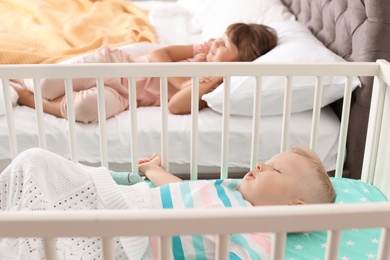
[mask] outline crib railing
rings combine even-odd
[[[358,204],[290,206],[279,206],[255,208],[245,208],[177,210],[167,211],[161,210],[135,211],[129,215],[129,211],[57,212],[1,212],[0,217],[0,237],[43,237],[48,259],[56,259],[54,238],[74,236],[98,236],[103,238],[104,255],[106,259],[114,259],[115,252],[113,248],[112,236],[152,236],[156,235],[160,237],[160,259],[171,259],[171,236],[189,234],[218,234],[216,253],[217,259],[228,259],[228,234],[254,232],[274,232],[272,259],[283,259],[287,232],[329,230],[328,243],[325,259],[337,259],[341,230],[355,228],[382,228],[382,234],[377,259],[390,259],[390,207],[388,203],[371,203],[362,207]],[[39,78],[64,78],[66,83],[71,148],[73,161],[77,161],[75,126],[74,115],[72,111],[72,85],[71,78],[97,78],[99,96],[99,103],[102,103],[103,77],[128,77],[131,109],[130,124],[136,128],[135,97],[135,77],[161,77],[161,93],[162,157],[164,166],[168,168],[167,101],[167,76],[193,76],[192,128],[192,147],[196,152],[197,132],[198,106],[196,97],[198,93],[198,78],[204,75],[224,77],[226,89],[223,117],[224,131],[221,142],[223,151],[228,148],[230,76],[255,75],[257,80],[257,91],[254,104],[261,104],[261,80],[263,76],[286,76],[286,88],[281,151],[285,150],[288,140],[291,94],[291,78],[295,76],[316,76],[317,81],[310,146],[315,149],[317,136],[322,84],[321,77],[329,75],[347,77],[340,134],[336,176],[341,176],[347,134],[349,109],[351,100],[351,76],[375,76],[375,82],[364,163],[363,180],[371,183],[375,182],[374,172],[379,168],[383,170],[376,182],[383,182],[383,186],[377,185],[389,198],[389,179],[386,175],[389,168],[386,157],[390,144],[387,134],[390,127],[384,117],[389,115],[390,85],[390,65],[384,61],[373,63],[314,64],[264,64],[244,63],[239,66],[227,63],[221,64],[123,64],[54,65],[36,65],[0,66],[0,76],[3,84],[12,155],[12,159],[18,154],[8,82],[12,78],[34,78],[35,90],[39,93]],[[102,166],[108,166],[106,125],[104,104],[99,109],[101,156]],[[259,147],[257,139],[260,122],[260,106],[255,106],[253,119],[254,123],[252,142],[252,165],[257,155]],[[40,147],[46,147],[42,106],[37,105],[37,115],[40,127]],[[137,171],[138,148],[136,134],[133,130],[131,134],[133,170]],[[196,153],[191,154],[191,178],[197,179],[197,162]],[[227,177],[227,154],[222,151],[221,178]],[[40,95],[35,95],[37,104],[42,102]]]
[[[225,86],[223,114],[223,130],[221,144],[221,167],[220,174],[221,178],[226,178],[228,170],[230,95],[230,80],[232,76],[256,76],[256,91],[254,98],[253,126],[251,152],[251,164],[247,168],[252,168],[255,164],[258,157],[259,147],[259,134],[261,122],[261,100],[262,76],[286,76],[284,110],[280,151],[287,150],[290,116],[291,112],[292,80],[294,76],[311,76],[316,77],[317,81],[314,100],[310,147],[315,150],[317,142],[318,125],[320,117],[322,87],[322,77],[327,76],[343,76],[347,77],[344,94],[344,101],[336,170],[336,176],[341,176],[345,154],[345,149],[352,90],[352,76],[379,76],[380,63],[373,63],[287,64],[240,63],[238,67],[236,63],[206,64],[182,64],[154,63],[149,64],[83,64],[61,65],[30,65],[0,66],[0,75],[4,88],[4,95],[6,99],[6,107],[11,153],[11,158],[15,157],[19,152],[15,135],[12,108],[10,101],[9,84],[8,80],[14,78],[32,78],[34,83],[36,109],[39,134],[39,144],[40,148],[46,148],[45,126],[43,118],[42,101],[40,91],[39,80],[45,78],[63,78],[65,82],[66,92],[71,157],[72,161],[78,161],[74,110],[73,105],[72,78],[96,78],[98,93],[101,165],[108,167],[107,137],[104,100],[102,94],[104,90],[103,79],[110,77],[125,77],[129,78],[130,125],[133,130],[130,135],[131,143],[132,171],[137,171],[138,150],[137,133],[136,94],[135,79],[139,77],[161,77],[161,153],[163,166],[169,171],[168,146],[168,122],[167,79],[171,76],[184,76],[193,78],[192,120],[191,151],[197,151],[197,140],[198,104],[197,100],[198,92],[198,78],[205,75],[224,77]],[[198,174],[197,165],[197,152],[191,152],[191,179],[197,179]]]
[[[118,210],[102,211],[28,212],[5,212],[0,215],[0,237],[40,237],[44,238],[47,259],[57,259],[54,238],[59,237],[102,237],[102,242],[104,259],[115,259],[114,241],[112,237],[121,236],[160,236],[159,259],[173,259],[171,253],[171,236],[184,235],[217,234],[216,255],[215,259],[221,260],[228,259],[228,251],[229,235],[233,234],[257,232],[273,232],[273,249],[271,259],[276,260],[283,260],[287,233],[294,232],[325,230],[329,230],[325,260],[331,260],[338,259],[339,245],[341,237],[341,230],[348,229],[381,228],[382,232],[377,254],[377,259],[390,259],[390,221],[390,203],[383,203],[368,203],[363,207],[359,204],[348,204],[285,206],[270,206],[250,208],[224,208],[202,209],[168,210],[146,210],[122,211]]]

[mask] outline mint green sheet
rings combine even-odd
[[[338,259],[343,260],[356,260],[377,259],[377,254],[381,232],[381,229],[355,229],[342,231],[341,242]],[[325,259],[327,232],[311,232],[309,233],[301,233],[289,234],[287,238],[285,260],[320,260]],[[387,201],[386,197],[377,189],[373,186],[362,182],[358,180],[353,180],[342,178],[332,178],[332,182],[335,188],[337,195],[336,203],[341,203],[380,202]]]

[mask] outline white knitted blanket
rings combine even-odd
[[[132,194],[125,194],[123,189],[119,188],[105,168],[89,167],[74,163],[59,156],[41,149],[36,148],[21,153],[0,175],[0,211],[11,210],[80,210],[111,209],[135,209],[150,208],[151,202],[151,195],[147,183],[139,183],[125,189]],[[99,238],[76,237],[74,238],[56,238],[56,246],[58,259],[102,259],[102,244]],[[0,238],[0,259],[45,259],[42,240],[37,238]],[[141,259],[148,245],[148,237],[118,237],[116,243],[116,259]]]

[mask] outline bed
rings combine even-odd
[[[200,41],[220,34],[229,23],[237,21],[267,22],[276,28],[283,44],[268,56],[259,58],[259,62],[305,62],[374,61],[378,58],[388,59],[386,45],[381,42],[378,50],[365,52],[359,49],[374,48],[371,43],[363,44],[357,39],[346,45],[344,40],[337,38],[341,45],[359,54],[350,55],[335,43],[325,43],[333,52],[323,47],[301,23],[294,23],[297,18],[304,23],[313,23],[302,9],[317,9],[304,4],[300,7],[294,7],[300,3],[273,6],[275,1],[268,1],[251,9],[242,7],[242,13],[227,17],[220,14],[215,19],[217,23],[212,24],[212,13],[204,10],[214,10],[217,2],[211,5],[202,0],[197,4],[184,0],[176,2],[143,1],[135,2],[139,7],[150,10],[147,17],[151,24],[139,38],[131,39],[132,43],[119,42],[112,44],[133,53],[141,53],[166,44],[186,44]],[[291,131],[286,145],[273,141],[279,139],[265,137],[271,135],[281,136],[282,108],[284,97],[284,77],[269,77],[264,84],[262,115],[267,122],[263,125],[260,147],[268,147],[260,152],[258,160],[265,160],[272,154],[295,142],[310,142],[309,132],[310,122],[309,118],[313,105],[310,101],[314,93],[315,78],[294,78],[293,89]],[[37,117],[35,111],[26,107],[16,106],[14,111],[17,140],[17,151],[12,151],[8,136],[9,129],[4,116],[0,118],[1,147],[0,154],[2,169],[19,152],[31,147],[42,145],[48,149],[69,158],[72,152],[67,144],[69,133],[66,121],[44,114],[45,130],[45,141],[39,141],[38,128],[35,123]],[[232,100],[230,112],[232,116],[231,146],[229,160],[229,170],[242,175],[249,167],[248,148],[251,141],[248,134],[251,122],[248,116],[252,115],[253,102],[246,101],[254,93],[253,79],[245,76],[232,78]],[[333,103],[343,95],[341,86],[345,85],[345,79],[340,76],[323,78],[326,86],[322,99],[326,110],[321,117],[317,151],[329,172],[334,172],[336,168],[340,110]],[[203,120],[199,125],[200,129],[199,148],[204,152],[198,161],[200,174],[217,173],[221,154],[218,146],[210,146],[211,140],[221,140],[221,125],[214,124],[215,119],[221,122],[222,102],[222,86],[216,91],[206,97],[210,107],[201,113]],[[355,101],[356,93],[369,91],[372,82],[367,77],[353,80],[354,93],[351,112],[353,126],[347,126],[354,134],[348,135],[344,175],[359,178],[361,167],[354,162],[361,162],[365,130],[363,113],[367,117],[369,102]],[[108,121],[108,155],[105,164],[114,170],[128,170],[132,161],[129,150],[131,145],[127,135],[129,127],[125,119],[130,115],[127,111]],[[171,170],[179,174],[189,173],[190,152],[179,148],[183,142],[189,144],[189,127],[190,117],[176,117],[169,115],[170,140],[174,148],[169,151]],[[77,124],[76,139],[86,141],[79,144],[76,152],[78,160],[87,164],[96,165],[101,161],[101,153],[98,148],[98,125],[87,125]],[[158,126],[152,124],[147,120],[143,122],[147,117],[137,116],[141,127],[140,140],[148,143],[141,143],[138,155],[144,156],[161,149],[161,133]],[[69,63],[77,55],[88,55],[77,48],[68,54],[57,54],[57,63]],[[146,113],[150,118],[158,117],[157,108],[152,107],[147,109],[139,109],[139,114]],[[229,2],[223,11],[230,14],[237,8],[234,2]],[[322,30],[319,39],[330,41]],[[311,30],[319,30],[319,25],[308,24]],[[365,112],[355,112],[362,104],[366,107]],[[338,26],[336,30],[326,29],[344,36]],[[369,95],[362,93],[360,99],[369,100]],[[94,47],[84,45],[84,52]],[[361,58],[363,52],[373,56],[367,57]],[[268,13],[259,20],[258,15],[263,13]],[[242,85],[248,86],[248,91],[243,91]],[[149,141],[142,135],[154,137]],[[294,16],[289,9],[294,13],[300,12],[299,16]],[[151,27],[155,29],[157,35],[153,35]],[[17,63],[31,63],[26,60]],[[376,29],[368,29],[372,31],[380,30],[373,25]],[[36,59],[33,63],[43,63]],[[329,28],[332,22],[326,22]],[[366,24],[362,30],[368,30]],[[34,118],[31,122],[25,118]],[[248,127],[237,127],[244,124]],[[377,16],[382,17],[379,10]],[[235,145],[241,142],[245,145]],[[368,4],[368,8],[375,8]],[[144,24],[146,18],[142,16]],[[74,35],[68,37],[73,39]]]
[[[2,67],[1,73],[9,75],[22,74],[27,76],[36,75],[47,77],[70,76],[78,77],[85,75],[95,77],[124,75],[130,78],[143,74],[160,76],[165,75],[192,75],[196,77],[206,72],[211,75],[223,75],[227,83],[231,75],[253,74],[259,77],[267,75],[301,75],[303,70],[305,75],[317,75],[320,79],[325,75],[337,75],[341,72],[348,77],[345,92],[338,153],[336,175],[332,180],[338,194],[336,204],[297,206],[283,206],[171,210],[130,210],[126,209],[61,211],[54,210],[46,211],[3,211],[0,215],[0,237],[5,237],[2,244],[1,252],[12,259],[13,250],[7,251],[12,246],[18,244],[18,237],[22,238],[22,244],[32,247],[32,254],[53,259],[66,255],[66,248],[73,248],[71,256],[89,257],[111,259],[133,258],[127,249],[134,249],[134,239],[147,236],[158,236],[161,250],[154,259],[171,259],[173,241],[180,235],[218,234],[216,240],[216,255],[210,259],[230,259],[230,238],[256,232],[271,232],[273,241],[267,253],[262,255],[262,259],[313,259],[313,257],[321,259],[388,259],[390,252],[388,232],[390,227],[388,220],[390,216],[388,163],[389,147],[388,130],[389,102],[390,64],[383,59],[376,62],[315,64],[311,63],[293,64],[261,64],[247,63],[237,66],[233,63],[215,64],[187,64],[183,65],[171,64],[144,64],[149,67],[146,73],[144,67],[137,64],[120,64],[38,65],[27,65],[15,67]],[[353,75],[371,76],[375,77],[361,181],[342,177],[347,133],[347,116],[352,90]],[[197,123],[202,114],[193,108],[190,151],[192,149],[191,179],[197,179]],[[319,119],[322,115],[317,92],[317,99],[312,116],[311,147],[315,148],[319,126]],[[231,178],[227,171],[228,154],[222,152],[220,171],[220,179]],[[134,151],[137,138],[133,133],[137,125],[137,112],[132,109],[133,113],[129,120],[132,125],[131,137]],[[287,107],[282,126],[282,132],[289,132],[289,123],[292,115]],[[246,249],[251,257],[265,250],[246,243]],[[258,143],[254,141],[249,155],[255,163],[259,149]],[[162,104],[161,120],[165,121],[168,116],[166,102]],[[186,257],[195,257],[203,252],[196,247],[192,252],[187,252]],[[264,123],[257,112],[253,118],[255,127]],[[221,141],[221,150],[227,149],[228,131]],[[231,122],[228,116],[223,119],[224,130],[229,128]],[[251,139],[256,140],[259,129],[254,127]],[[163,137],[162,151],[166,152],[169,145]],[[99,124],[104,129],[99,132],[104,141],[105,124]],[[165,123],[162,123],[163,135],[168,134]],[[6,186],[0,191],[7,193],[11,187]],[[165,166],[169,169],[169,161],[165,161]],[[66,203],[66,198],[57,204]],[[116,70],[109,70],[113,65]],[[286,140],[280,142],[286,145]],[[165,154],[165,160],[170,157]],[[195,83],[194,92],[197,88]]]
[[[308,144],[318,152],[328,171],[335,173],[334,184],[340,196],[336,205],[294,207],[267,207],[263,208],[158,212],[141,211],[130,214],[122,211],[86,212],[9,212],[0,215],[0,237],[43,237],[48,256],[55,256],[54,237],[102,237],[102,256],[110,260],[116,252],[110,237],[123,236],[161,236],[161,259],[169,259],[171,236],[186,234],[213,233],[218,234],[216,259],[228,259],[229,233],[271,232],[275,235],[270,259],[312,259],[316,257],[328,259],[350,259],[363,256],[369,259],[389,259],[389,209],[388,144],[388,108],[389,63],[381,59],[390,60],[386,41],[378,41],[378,34],[383,39],[389,39],[388,18],[385,13],[390,4],[384,1],[349,2],[344,1],[285,1],[286,6],[331,50],[350,62],[330,60],[320,62],[313,60],[275,62],[275,57],[263,57],[263,62],[235,64],[140,64],[76,65],[63,64],[55,65],[2,65],[0,70],[7,117],[3,116],[1,123],[2,156],[5,165],[22,150],[39,146],[53,151],[72,160],[88,164],[98,164],[113,169],[137,170],[136,158],[158,151],[162,153],[164,166],[178,174],[189,173],[191,179],[201,178],[203,173],[217,173],[220,178],[233,177],[235,172],[241,174],[258,162],[279,151],[287,149],[291,143],[300,142]],[[100,124],[86,126],[44,115],[39,109],[35,111],[22,107],[12,107],[11,94],[6,86],[9,78],[88,77],[124,76],[128,77],[151,76],[161,77],[163,82],[171,75],[199,77],[205,74],[225,77],[224,87],[208,96],[210,108],[185,116],[174,116],[167,113],[166,102],[159,108],[131,109],[111,120],[100,119]],[[320,91],[311,94],[310,109],[301,109],[289,98],[297,77],[304,77],[299,83],[305,85],[308,75],[318,90],[327,88],[329,74],[332,78],[337,90],[342,87],[340,106],[329,97],[326,107],[321,102],[327,94]],[[257,87],[250,93],[253,103],[267,102],[267,80],[273,81],[275,77],[283,82],[281,89],[283,99],[270,102],[276,106],[250,106],[243,108],[241,100],[230,97],[246,97],[241,91],[246,83],[254,81]],[[302,34],[307,35],[304,27],[291,21],[280,23],[275,21],[274,26],[289,39],[292,26]],[[119,154],[129,158],[114,158],[119,139],[125,150]],[[137,48],[145,49],[152,46],[141,44],[121,47],[132,51]],[[163,18],[156,8],[154,19]],[[373,239],[356,242],[355,237]],[[353,198],[346,197],[350,191],[357,196]],[[237,88],[235,82],[244,83]],[[90,146],[88,137],[95,146]],[[292,49],[288,45],[284,51]],[[297,104],[304,103],[306,97]],[[38,132],[43,127],[46,132]],[[375,203],[361,204],[368,201]]]

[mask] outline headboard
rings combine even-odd
[[[352,62],[373,61],[380,59],[390,60],[390,0],[282,0],[292,13],[296,16],[297,20],[307,25],[314,35],[328,48],[345,59]],[[357,88],[354,92],[350,116],[347,144],[347,155],[344,167],[344,177],[360,178],[361,172],[363,157],[372,89],[373,79],[364,76],[361,80],[363,84],[362,88]],[[338,115],[340,115],[342,101],[336,101],[332,106]]]

